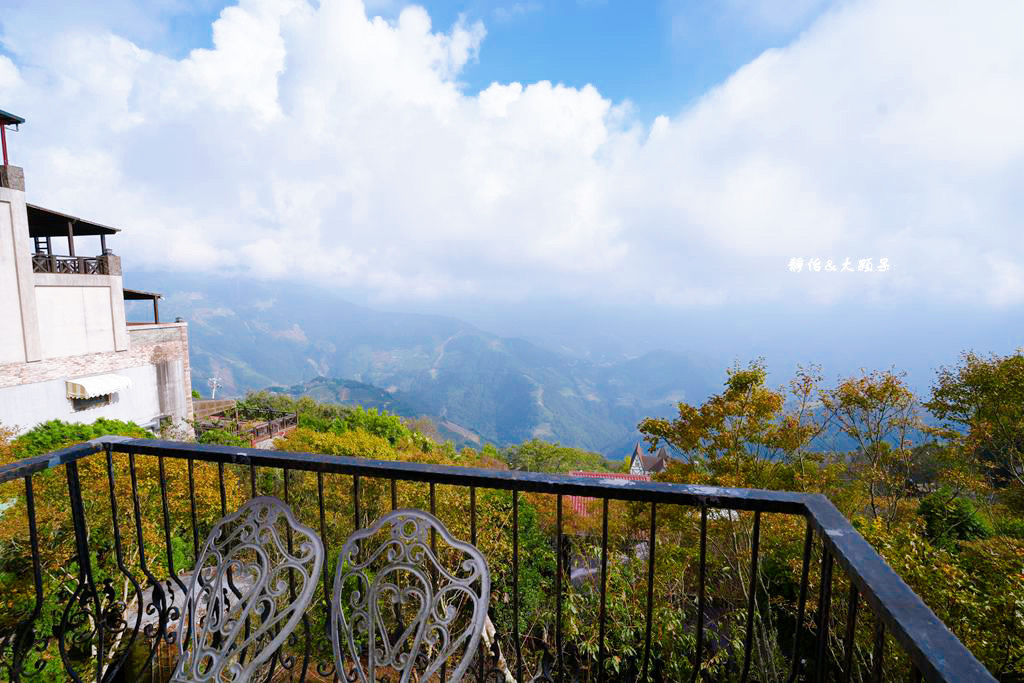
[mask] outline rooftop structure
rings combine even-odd
[[[0,110],[0,143],[2,143],[3,166],[9,166],[6,134],[8,126],[14,126],[16,131],[20,125],[25,122],[24,118],[11,114],[5,111]]]
[[[650,475],[659,473],[665,470],[670,459],[664,446],[662,446],[656,454],[650,454],[643,451],[641,443],[638,441],[631,456],[630,465],[630,474],[638,474]]]

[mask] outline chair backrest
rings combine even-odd
[[[171,679],[172,683],[188,681],[237,682],[248,681],[266,665],[299,622],[316,588],[324,557],[324,544],[313,530],[297,521],[291,509],[277,497],[263,496],[251,499],[235,512],[225,516],[213,526],[203,546],[191,578],[178,630],[179,659]]]
[[[379,518],[370,527],[356,531],[347,539],[339,555],[333,590],[331,630],[332,643],[339,677],[346,680],[375,683],[381,673],[397,674],[401,683],[407,683],[416,672],[418,681],[429,681],[449,660],[458,661],[445,676],[450,683],[459,682],[476,653],[487,614],[490,592],[490,576],[486,560],[475,546],[455,539],[437,518],[422,510],[398,509]],[[433,551],[434,539],[442,546]]]

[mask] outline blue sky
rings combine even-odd
[[[603,95],[616,101],[631,100],[639,117],[650,120],[659,114],[674,114],[766,49],[785,45],[829,7],[827,0],[658,0],[634,3],[627,0],[496,1],[492,0],[403,2],[393,0],[369,0],[366,12],[394,19],[405,5],[416,4],[427,8],[435,28],[445,30],[461,19],[484,22],[488,34],[479,59],[466,65],[460,78],[469,92],[478,92],[494,82],[532,82],[546,80],[578,87],[593,83]],[[95,4],[73,0],[54,4],[55,25],[106,27],[153,51],[180,59],[196,48],[212,48],[212,24],[229,3],[218,0],[157,0],[148,4],[116,1],[98,9]],[[47,2],[12,1],[23,10],[44,13]]]
[[[783,45],[815,16],[818,7],[781,27],[767,25],[749,12],[722,2],[637,2],[606,0],[557,2],[429,2],[424,4],[441,27],[454,23],[460,14],[472,19],[482,18],[489,30],[479,61],[467,67],[463,77],[470,90],[481,90],[493,82],[552,80],[580,88],[589,83],[615,101],[629,100],[636,104],[640,116],[648,120],[659,114],[674,114],[769,47]]]
[[[928,0],[721,0],[717,2],[433,2],[405,6],[385,0],[239,0],[235,2],[10,0],[0,20],[0,106],[30,121],[11,141],[13,159],[25,167],[32,201],[125,228],[116,247],[137,272],[218,273],[326,287],[361,304],[462,315],[511,333],[544,327],[549,338],[568,345],[579,330],[615,328],[614,310],[630,314],[621,336],[636,338],[635,329],[657,329],[650,345],[722,348],[723,329],[742,339],[735,353],[781,351],[803,358],[840,346],[847,364],[894,360],[890,347],[911,359],[949,357],[958,348],[1005,352],[1018,348],[1024,299],[1023,187],[1024,2],[995,0],[984,5]],[[789,267],[797,260],[854,264],[849,273]],[[884,258],[892,265],[886,272],[856,266]]]
[[[764,20],[753,7],[738,3],[706,1],[640,2],[594,0],[556,3],[527,2],[514,4],[521,12],[487,4],[437,3],[438,17],[446,16],[450,22],[459,11],[490,18],[489,40],[479,62],[466,70],[469,87],[482,88],[494,81],[555,79],[578,87],[590,82],[611,99],[635,102],[641,117],[648,120],[659,114],[674,114],[768,48],[785,45],[825,9],[823,3],[794,1],[788,15],[776,23]]]

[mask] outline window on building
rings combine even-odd
[[[112,394],[104,394],[89,398],[71,398],[74,411],[80,411],[101,406],[109,405],[112,401]]]

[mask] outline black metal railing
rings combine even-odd
[[[105,256],[90,257],[68,256],[36,253],[32,255],[33,273],[40,273],[110,275],[108,261]]]
[[[498,514],[510,514],[511,554],[487,556],[498,589],[492,592],[492,618],[515,680],[678,680],[664,668],[665,654],[652,649],[652,634],[663,630],[656,587],[657,567],[666,555],[692,551],[698,580],[689,592],[694,604],[675,640],[692,639],[689,681],[718,679],[705,669],[722,649],[730,617],[742,636],[721,677],[744,681],[752,677],[753,650],[766,645],[755,632],[765,618],[763,557],[770,534],[788,533],[795,539],[793,599],[795,614],[791,633],[770,643],[788,660],[775,676],[779,680],[866,680],[993,681],[993,677],[884,561],[829,500],[822,495],[591,478],[109,437],[0,467],[0,501],[7,501],[4,547],[22,551],[22,571],[25,591],[0,601],[0,671],[16,682],[56,666],[68,680],[160,680],[161,652],[175,642],[176,602],[186,590],[181,568],[190,551],[196,556],[205,528],[247,496],[272,490],[318,527],[329,553],[321,592],[310,606],[301,630],[275,659],[277,675],[293,680],[339,680],[324,640],[330,619],[328,583],[343,528],[360,528],[387,507],[419,505],[436,513],[438,495],[447,495],[440,515],[466,522],[471,542],[484,544]],[[539,552],[528,534],[534,521],[523,514],[525,502],[538,509],[551,502],[556,569],[540,596],[550,605],[551,637],[521,631],[520,620],[529,580],[521,566]],[[633,591],[642,605],[633,643],[608,643],[613,617],[607,596],[611,569],[639,558],[641,588]],[[707,588],[722,585],[710,567],[722,549],[708,539],[722,525],[742,525],[744,542],[736,545],[745,561],[734,575],[742,587],[730,608]],[[600,573],[591,586],[576,587],[569,573],[573,559],[567,548],[584,546],[580,536],[593,542]],[[574,519],[575,536],[562,502],[567,495],[601,499],[600,520]],[[591,667],[583,676],[566,661],[570,639],[594,638]],[[667,527],[693,524],[687,548],[666,544]],[[574,615],[588,593],[596,602],[596,623],[581,623]],[[500,680],[483,664],[488,657],[478,656],[472,679]],[[68,528],[61,530],[54,517],[68,515]],[[635,655],[616,670],[627,648]],[[110,539],[107,550],[98,549],[101,535]],[[16,510],[24,524],[11,531]],[[41,490],[64,498],[44,501]],[[634,526],[622,531],[626,512]],[[46,590],[61,592],[55,602]]]

